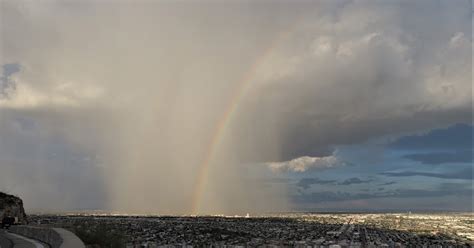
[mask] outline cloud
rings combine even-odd
[[[305,189],[309,189],[311,186],[312,185],[316,184],[323,185],[333,184],[337,181],[335,180],[325,180],[317,178],[301,178],[296,185],[298,187]]]
[[[401,189],[395,191],[394,195],[389,197],[403,198],[407,198],[428,197],[440,197],[452,195],[463,196],[468,196],[472,195],[472,189],[465,189],[449,190],[445,189],[435,190],[426,190],[406,189]]]
[[[459,123],[471,123],[472,118],[471,45],[470,6],[466,5],[465,9],[445,3],[439,5],[424,1],[393,6],[365,1],[353,1],[323,16],[303,17],[305,25],[299,25],[288,38],[286,42],[278,46],[271,58],[263,64],[248,96],[236,136],[252,133],[252,137],[242,145],[243,150],[256,150],[263,145],[276,148],[283,161],[303,156],[317,157],[330,156],[335,146],[355,144],[386,135],[396,136],[422,132]],[[244,127],[254,127],[259,126],[266,128],[265,132],[250,131]],[[266,153],[255,154],[258,159],[270,161]],[[467,136],[449,143],[458,146],[466,140]],[[270,136],[278,137],[279,142],[265,138]],[[457,18],[446,18],[445,14],[451,16],[456,14]]]
[[[262,178],[264,179],[259,179],[259,181],[260,181],[271,184],[287,184],[293,181],[291,180],[293,179],[287,178]]]
[[[372,182],[375,181],[371,179],[363,180],[359,178],[355,177],[351,178],[349,178],[342,181],[332,180],[327,180],[316,178],[304,178],[300,179],[296,185],[298,187],[305,189],[309,189],[312,185],[316,184],[323,185],[344,185],[342,186],[357,184],[363,184]]]
[[[338,183],[338,185],[345,185],[360,184],[369,183],[373,181],[374,180],[369,179],[367,180],[363,180],[359,178],[355,177],[351,178],[350,178]]]
[[[379,184],[377,185],[381,186],[386,186],[396,184],[398,183],[394,181],[389,181],[391,182],[387,182]]]
[[[21,65],[16,63],[8,63],[10,64],[5,64],[2,66],[3,70],[3,74],[0,78],[0,99],[6,97],[8,97],[11,92],[15,90],[15,83],[11,78],[12,75],[20,71],[21,67]]]
[[[45,92],[37,88],[33,85],[25,84],[24,80],[21,73],[14,81],[11,77],[12,75],[21,72],[21,64],[3,64],[4,74],[0,79],[0,108],[21,109],[31,109],[51,106],[62,107],[76,107],[85,102],[99,98],[103,94],[103,89],[99,86],[86,83],[78,84],[71,81],[67,82],[62,82],[58,84],[48,92]]]
[[[19,72],[21,69],[21,65],[17,63],[8,63],[10,64],[5,64],[1,67],[3,67],[3,75],[2,79],[6,80],[12,75],[15,73]]]
[[[202,208],[211,212],[267,211],[275,206],[288,206],[285,188],[271,189],[245,183],[248,175],[240,164],[278,161],[267,165],[275,170],[300,172],[343,165],[335,153],[335,146],[361,143],[385,135],[397,136],[472,121],[471,9],[468,1],[453,4],[446,2],[421,1],[390,4],[368,1],[281,2],[269,4],[242,1],[231,4],[211,2],[194,3],[158,1],[118,2],[106,4],[100,1],[49,1],[45,2],[4,0],[0,6],[2,42],[0,54],[0,66],[15,62],[22,66],[20,72],[10,69],[2,75],[15,81],[15,89],[0,99],[0,157],[9,161],[1,164],[0,187],[8,181],[24,182],[18,195],[28,195],[25,200],[32,202],[39,198],[67,207],[88,202],[115,209],[137,212],[188,213],[202,161],[207,161],[209,151],[215,151],[215,156],[209,160],[209,174]],[[83,164],[91,167],[80,178],[92,178],[104,194],[103,205],[89,200],[90,188],[74,187],[81,184],[59,175],[73,175]],[[88,163],[72,159],[74,152],[68,152],[62,160],[43,167],[59,143],[90,158],[101,158]],[[60,184],[76,189],[67,202],[57,189]],[[22,171],[35,171],[36,181],[24,179]],[[216,133],[220,134],[217,148],[209,144],[215,141]],[[23,160],[27,150],[32,159]]]
[[[219,123],[229,108],[229,101],[254,62],[265,50],[270,42],[294,19],[296,13],[276,19],[274,14],[286,14],[286,8],[278,3],[269,13],[266,6],[251,8],[245,4],[232,5],[211,3],[175,3],[139,1],[133,4],[121,1],[105,5],[99,1],[82,1],[78,2],[48,1],[41,4],[29,1],[7,1],[0,3],[1,22],[0,27],[1,38],[0,65],[18,61],[22,70],[7,76],[15,80],[15,87],[7,98],[0,97],[0,156],[1,160],[0,188],[19,182],[24,182],[15,188],[15,193],[24,197],[28,209],[41,208],[54,201],[57,208],[72,209],[79,206],[136,212],[173,213],[190,213],[202,162],[208,154]],[[209,165],[209,175],[202,199],[202,211],[223,213],[261,211],[288,207],[284,189],[275,189],[246,183],[246,171],[239,167],[241,155],[223,143]],[[69,177],[76,174],[85,180],[81,181],[73,180]],[[84,159],[76,159],[75,152],[82,154]],[[68,147],[72,152],[61,151],[61,146]],[[58,154],[52,162],[51,154]],[[304,6],[295,6],[297,11]],[[23,154],[30,154],[27,160]],[[95,196],[90,192],[100,192]]]
[[[279,162],[272,162],[264,163],[264,165],[271,169],[274,172],[304,172],[308,170],[316,169],[329,168],[336,166],[342,166],[347,165],[347,163],[340,161],[337,157],[333,156],[321,157],[311,157],[306,156],[300,157],[289,161]]]
[[[3,111],[0,120],[0,140],[0,160],[1,174],[0,191],[5,189],[21,195],[24,199],[26,210],[53,211],[103,209],[107,207],[106,203],[108,198],[104,177],[107,172],[101,164],[101,158],[97,156],[96,146],[80,147],[65,138],[65,134],[60,136],[61,130],[50,130],[44,122],[26,115],[20,116]],[[50,122],[59,121],[55,117],[50,117]],[[44,135],[54,131],[57,135]],[[94,143],[93,138],[88,136],[89,142]],[[83,124],[82,129],[88,129],[87,124]],[[95,140],[101,136],[97,132]],[[90,134],[94,133],[94,130],[89,129]]]
[[[457,124],[446,128],[433,130],[423,134],[407,136],[402,137],[389,144],[390,148],[402,150],[449,150],[447,151],[458,150],[459,154],[434,153],[433,155],[408,155],[407,158],[420,159],[422,162],[430,159],[429,156],[430,156],[435,160],[441,160],[445,159],[449,161],[460,155],[465,159],[467,154],[466,152],[471,152],[472,157],[472,151],[467,151],[473,149],[473,142],[474,126],[465,124]]]
[[[327,191],[304,193],[293,196],[297,202],[304,203],[314,203],[331,202],[348,201],[368,199],[391,198],[397,198],[401,199],[406,198],[418,198],[437,197],[452,196],[452,195],[464,197],[472,195],[472,189],[469,184],[458,184],[448,183],[439,185],[433,189],[397,189],[389,191],[377,190],[377,192],[371,193],[357,193],[334,191]]]
[[[455,179],[472,180],[473,178],[472,172],[472,168],[466,168],[468,169],[461,170],[456,172],[444,173],[427,172],[415,171],[390,172],[386,172],[380,173],[378,174],[390,177],[405,177],[418,176],[431,177],[443,179]]]
[[[463,150],[465,151],[447,152],[441,152],[421,153],[409,154],[404,156],[404,158],[410,159],[414,161],[420,162],[424,164],[430,164],[434,165],[450,163],[473,163],[473,150]]]

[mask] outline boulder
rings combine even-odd
[[[11,217],[15,219],[15,223],[20,224],[26,224],[27,220],[27,217],[25,213],[23,205],[23,201],[19,197],[0,192],[0,221],[4,219],[6,217]]]

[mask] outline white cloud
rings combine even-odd
[[[340,161],[336,156],[314,157],[305,156],[296,158],[289,161],[279,162],[269,162],[263,164],[274,172],[304,172],[308,170],[315,169],[330,168],[330,167],[347,165],[347,163]]]
[[[39,108],[47,106],[60,107],[78,107],[101,97],[103,93],[103,89],[96,85],[74,84],[70,82],[61,84],[47,92],[42,91],[33,87],[28,83],[21,82],[16,84],[15,89],[8,92],[8,97],[0,98],[0,108],[19,109],[26,109]]]

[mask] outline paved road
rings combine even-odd
[[[1,232],[0,230],[0,248],[46,248],[48,247],[34,240],[18,235],[6,232],[2,230]]]

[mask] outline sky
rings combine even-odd
[[[364,0],[274,1],[177,1],[155,0],[123,1],[103,0],[55,1],[1,0],[0,6],[0,190],[21,196],[28,211],[74,211],[100,210],[130,213],[177,214],[234,214],[285,211],[471,211],[473,202],[473,175],[472,2],[467,0],[373,1]]]

